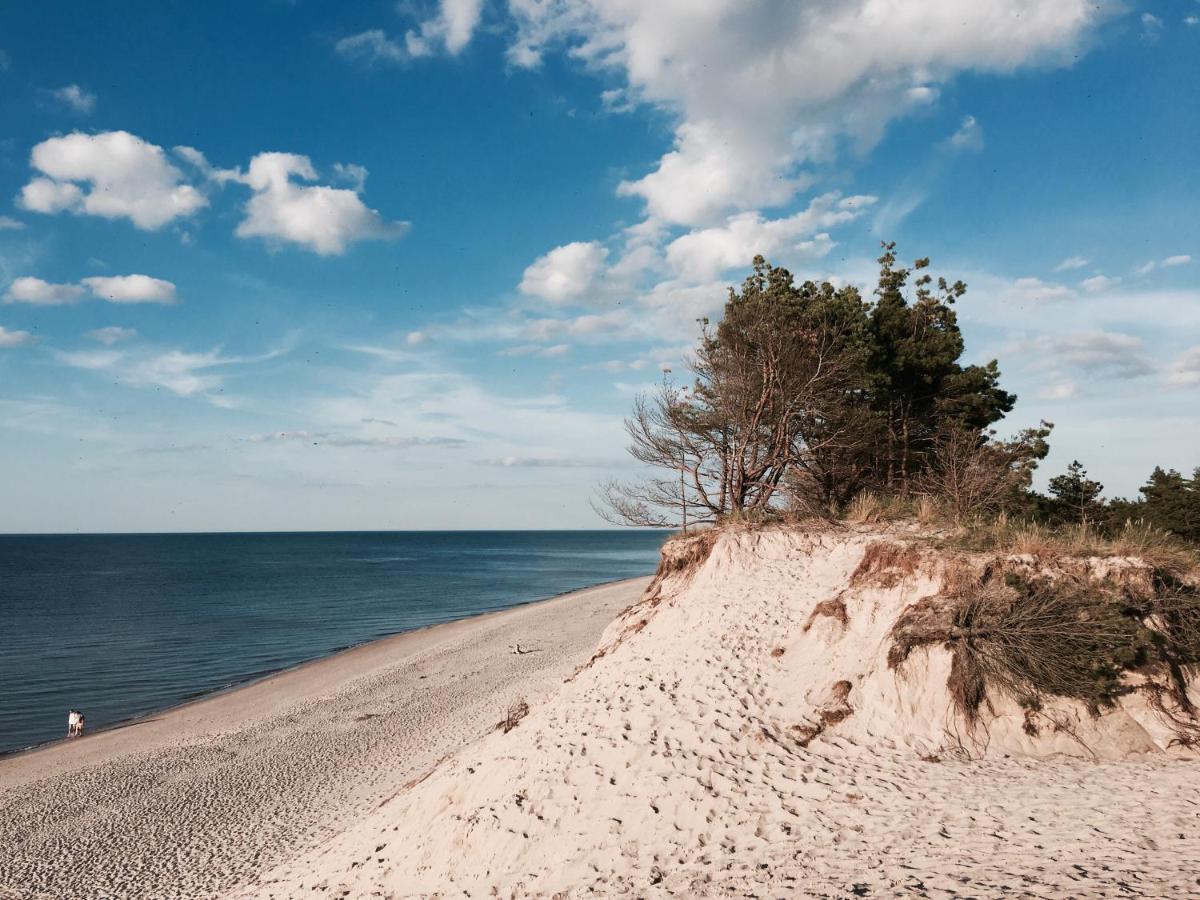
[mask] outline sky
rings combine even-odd
[[[1021,398],[999,430],[1056,423],[1043,480],[1078,457],[1111,496],[1132,496],[1156,464],[1191,471],[1200,453],[1200,2],[1080,0],[454,0],[342,4],[275,0],[199,4],[161,0],[121,4],[8,4],[0,16],[0,532],[541,528],[602,527],[588,500],[602,479],[636,475],[624,449],[623,416],[668,368],[681,379],[702,318],[715,316],[758,252],[798,276],[871,287],[881,240],[896,241],[902,259],[932,256],[934,272],[969,284],[959,310],[971,363],[999,358],[1003,385]]]

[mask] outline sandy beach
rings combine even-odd
[[[589,657],[605,627],[643,592],[648,579],[633,579],[377,641],[278,674],[243,688],[191,703],[119,728],[0,760],[0,898],[157,898],[217,896],[251,880],[269,868],[293,860],[428,773],[435,764],[490,731],[513,701],[524,698],[535,707]],[[514,654],[509,648],[518,642],[532,653]]]

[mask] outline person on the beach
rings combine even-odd
[[[84,721],[84,717],[81,711],[71,709],[68,714],[68,737],[77,737],[83,735]]]

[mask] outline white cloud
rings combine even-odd
[[[356,190],[300,184],[295,180],[315,181],[317,174],[308,156],[273,152],[258,154],[252,159],[246,174],[237,176],[237,180],[251,188],[254,193],[246,206],[246,217],[235,230],[239,237],[261,237],[269,241],[299,244],[321,255],[340,255],[350,243],[368,239],[386,239],[398,237],[407,230],[407,223],[388,222],[376,211],[366,206]]]
[[[1080,287],[1089,292],[1100,292],[1111,288],[1120,282],[1121,278],[1111,277],[1099,274],[1080,281]]]
[[[0,348],[8,348],[25,345],[34,342],[35,339],[32,334],[26,331],[18,330],[11,330],[0,325]]]
[[[876,201],[875,197],[862,195],[842,198],[836,193],[827,193],[813,199],[806,209],[786,218],[765,221],[758,212],[739,213],[729,217],[721,226],[692,231],[671,242],[666,249],[666,258],[673,270],[693,281],[712,279],[730,268],[748,266],[756,254],[774,257],[784,254],[800,254],[809,258],[823,257],[835,245],[825,230],[853,220]]]
[[[1183,19],[1184,24],[1189,27],[1194,27],[1200,24],[1200,17],[1193,15],[1187,16]]]
[[[1189,386],[1200,385],[1200,345],[1189,349],[1178,358],[1172,366],[1168,375],[1169,383],[1181,386]]]
[[[540,257],[525,270],[520,286],[520,292],[556,303],[566,303],[579,300],[593,288],[604,267],[609,251],[597,242],[573,242],[556,248]]]
[[[0,231],[11,230],[21,230],[26,227],[24,223],[10,217],[2,215],[0,215]]]
[[[71,84],[64,87],[50,92],[54,99],[76,112],[83,114],[89,114],[94,110],[96,103],[96,96],[76,84]]]
[[[970,5],[946,0],[917,3],[880,2],[876,0],[811,0],[787,4],[752,4],[739,0],[632,2],[625,0],[510,0],[518,31],[508,56],[515,65],[537,66],[548,49],[560,46],[595,69],[618,75],[629,99],[655,106],[676,117],[675,144],[650,174],[622,184],[621,193],[642,198],[650,216],[682,224],[707,225],[729,212],[781,204],[810,182],[800,167],[829,161],[846,140],[862,151],[876,143],[890,119],[931,101],[939,86],[962,71],[1006,71],[1036,63],[1068,64],[1081,39],[1113,6],[1080,0],[1008,0]]]
[[[469,42],[481,18],[482,0],[441,0],[439,12],[437,16],[422,23],[417,30],[406,32],[406,47],[413,57],[430,55],[440,47],[450,54],[455,55],[462,51]]]
[[[1161,268],[1170,268],[1185,265],[1190,263],[1192,259],[1191,255],[1184,254],[1180,254],[1167,257],[1161,260],[1153,260],[1149,261],[1135,269],[1135,273],[1139,275],[1144,275]]]
[[[437,14],[405,33],[403,45],[392,39],[381,29],[372,29],[343,38],[336,43],[335,50],[345,58],[367,64],[391,63],[397,64],[418,58],[431,56],[440,51],[456,56],[468,45],[481,20],[482,0],[441,0]]]
[[[980,152],[984,146],[983,132],[975,117],[968,115],[963,120],[960,126],[947,141],[948,148],[956,152]]]
[[[32,148],[31,165],[41,174],[24,186],[18,199],[19,205],[31,211],[49,214],[66,211],[112,219],[128,218],[141,230],[154,230],[178,218],[190,216],[207,204],[206,198],[194,187],[183,182],[182,173],[168,162],[163,149],[123,130],[90,135],[79,132],[45,141]]]
[[[1135,336],[1118,332],[1090,331],[1063,335],[1048,335],[1037,337],[1018,349],[1039,355],[1037,368],[1054,368],[1066,363],[1077,367],[1095,376],[1106,376],[1118,378],[1134,378],[1148,374],[1153,370],[1143,354],[1143,341]]]
[[[1075,296],[1075,292],[1070,288],[1064,285],[1052,282],[1047,282],[1034,277],[1023,277],[1015,280],[1012,284],[1013,291],[1020,300],[1034,302],[1048,302],[1069,299]]]
[[[429,341],[429,337],[424,331],[416,330],[408,333],[405,338],[406,342],[409,346],[419,346]]]
[[[82,282],[96,297],[114,303],[150,303],[171,304],[175,302],[176,287],[172,282],[140,274],[117,276],[98,276],[83,278]]]
[[[543,358],[555,358],[563,356],[569,353],[571,348],[569,344],[558,344],[550,346],[543,346],[535,344],[529,344],[510,347],[500,351],[499,356],[516,357],[535,356]]]
[[[254,357],[226,357],[217,350],[199,353],[180,350],[128,350],[106,349],[62,352],[56,354],[61,362],[74,368],[105,373],[118,382],[132,387],[165,389],[181,397],[202,397],[214,405],[225,407],[233,405],[233,400],[223,394],[225,378],[222,370],[237,365],[262,361],[280,355],[283,350]]]
[[[1038,399],[1044,400],[1055,401],[1073,399],[1078,395],[1078,387],[1076,383],[1071,381],[1061,381],[1044,386],[1040,389],[1037,394]]]
[[[35,277],[27,276],[14,279],[5,294],[5,303],[23,303],[46,306],[66,305],[76,302],[84,293],[84,288],[74,284],[51,283]]]
[[[1156,42],[1161,35],[1163,27],[1163,23],[1160,18],[1148,12],[1146,12],[1141,15],[1140,19],[1142,27],[1142,39],[1148,42]]]
[[[118,326],[108,326],[87,332],[84,336],[110,347],[116,343],[131,339],[137,335],[137,330]]]
[[[345,58],[365,63],[401,62],[407,59],[407,55],[402,47],[389,39],[382,30],[374,29],[343,38],[335,44],[336,51]]]
[[[1089,260],[1081,256],[1072,256],[1059,263],[1054,269],[1055,272],[1067,271],[1082,268],[1088,265]]]

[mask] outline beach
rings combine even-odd
[[[589,658],[604,629],[619,611],[637,600],[649,580],[642,578],[613,583],[518,607],[379,640],[111,730],[0,759],[0,898],[101,898],[213,896],[223,894],[304,853],[427,774],[439,762],[492,730],[513,702],[524,699],[533,709]]]

